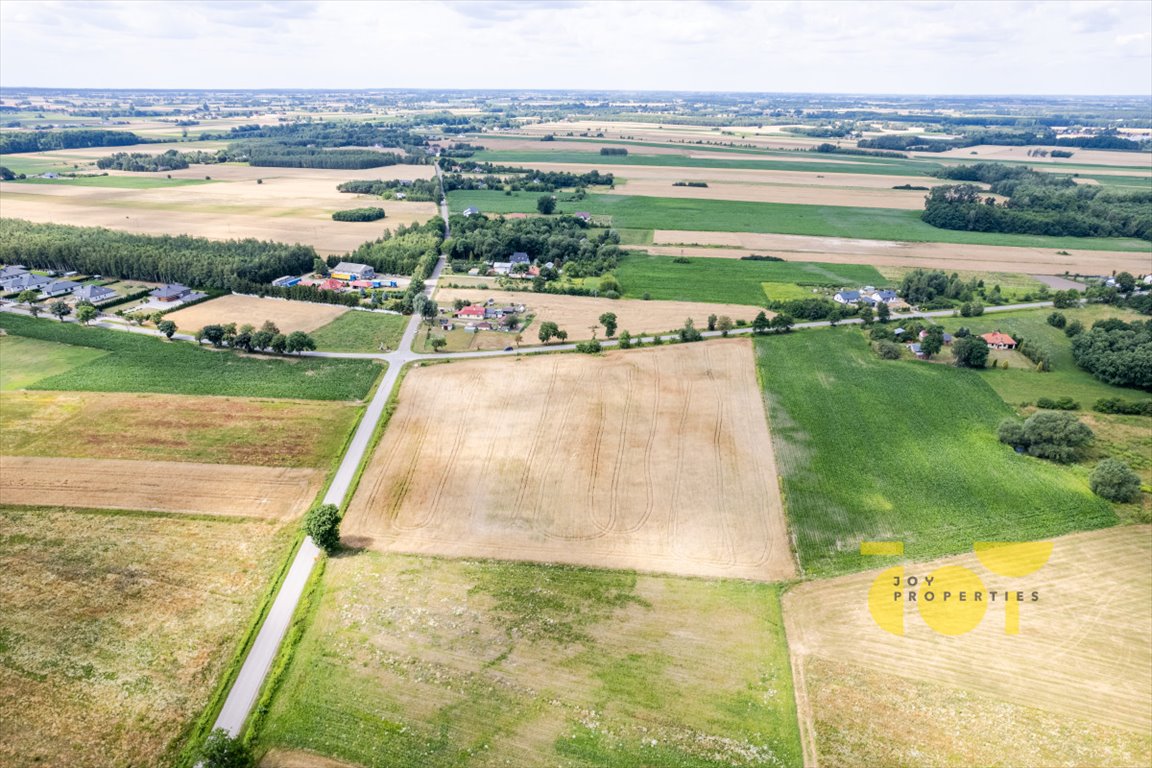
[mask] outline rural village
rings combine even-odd
[[[883,95],[660,89],[215,88],[54,86],[26,65],[0,74],[0,718],[0,766],[350,768],[403,766],[748,767],[964,766],[1134,768],[1152,765],[1152,89],[1114,96]],[[555,45],[551,19],[634,21],[630,4],[445,4],[372,6],[492,42],[533,19]],[[720,13],[727,28],[759,30],[776,4],[662,5],[672,29]],[[334,4],[260,6],[271,39],[308,19],[333,25]],[[3,17],[0,51],[32,33],[53,9],[27,4]],[[928,10],[970,11],[900,2],[875,12],[929,30]],[[202,29],[255,25],[240,3]],[[831,11],[867,23],[844,3],[814,3],[795,12]],[[76,4],[62,4],[79,29],[98,34]],[[1135,28],[1147,15],[1121,3],[1114,12]],[[159,4],[111,5],[153,19]]]

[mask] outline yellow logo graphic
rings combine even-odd
[[[966,633],[980,625],[991,603],[1005,603],[1005,634],[1019,634],[1020,603],[1026,600],[1034,602],[1040,598],[1037,592],[989,590],[979,575],[966,567],[950,565],[938,568],[926,576],[908,575],[904,566],[894,566],[883,571],[874,580],[868,592],[869,611],[876,624],[886,631],[901,636],[905,633],[904,619],[906,606],[914,605],[927,625],[940,634],[954,636]],[[995,575],[1018,579],[1036,572],[1047,563],[1053,550],[1053,542],[975,542],[973,548],[981,564]],[[862,555],[903,555],[903,542],[862,542],[860,549]]]

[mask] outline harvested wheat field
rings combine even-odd
[[[1151,254],[1147,252],[1082,250],[1062,254],[1053,249],[1026,247],[925,243],[754,233],[654,230],[653,246],[642,246],[650,253],[660,255],[737,258],[753,253],[780,255],[795,254],[790,259],[834,263],[869,264],[875,266],[900,266],[979,271],[1007,271],[1040,274],[1062,274],[1066,271],[1084,274],[1107,274],[1113,270],[1127,270],[1135,274],[1147,273]]]
[[[913,606],[894,614],[894,623],[903,615],[904,636],[892,634],[875,624],[869,610],[869,588],[878,574],[883,574],[882,600],[892,596],[894,571],[874,571],[804,584],[785,593],[784,612],[802,710],[807,708],[820,765],[902,764],[1109,765],[1147,765],[1152,757],[1152,527],[1134,525],[1055,538],[1049,561],[1037,570],[1017,576],[996,575],[973,554],[904,566],[904,576],[924,578],[943,566],[963,566],[977,575],[984,585],[952,583],[984,591],[986,612],[971,632],[950,635],[934,632]],[[1008,634],[1003,590],[1024,592],[1024,602],[1018,604],[1018,634]],[[954,602],[935,611],[935,620],[955,620],[965,604]],[[934,604],[940,607],[944,587],[937,579]],[[991,589],[1000,591],[1001,600],[988,602]],[[998,567],[1002,573],[1029,569]],[[927,597],[921,582],[921,604]]]
[[[329,323],[349,310],[349,307],[267,297],[263,298],[241,295],[227,295],[169,313],[164,318],[175,322],[183,332],[193,332],[205,325],[235,323],[239,326],[247,323],[259,328],[263,322],[270,320],[285,334],[297,331],[312,331]]]
[[[630,172],[627,184],[617,186],[617,191],[632,195],[659,197],[799,204],[920,210],[924,208],[924,191],[868,188],[859,189],[824,184],[811,186],[750,183],[737,183],[708,181],[709,187],[674,186],[672,181],[634,178]]]
[[[294,527],[263,520],[194,519],[144,513],[113,513],[42,507],[0,509],[0,571],[0,636],[3,640],[0,668],[0,763],[7,767],[44,766],[91,768],[180,765],[177,755],[188,730],[204,710],[260,599],[293,542]]]
[[[351,402],[284,400],[129,393],[21,391],[0,393],[0,455],[187,462],[285,467],[326,468],[339,453],[363,408]]]
[[[347,544],[399,551],[568,563],[693,575],[772,580],[791,577],[794,571],[777,483],[775,461],[748,340],[729,340],[608,354],[597,357],[567,355],[439,365],[411,372],[402,386],[399,405],[348,509],[343,528]]]
[[[633,336],[642,332],[663,333],[682,327],[686,318],[692,318],[697,328],[705,328],[708,315],[727,315],[734,321],[741,319],[751,321],[759,311],[759,307],[750,305],[668,301],[617,300],[601,298],[471,289],[440,289],[435,298],[441,306],[450,307],[453,301],[460,299],[482,304],[491,298],[499,305],[524,303],[527,313],[537,316],[524,335],[526,343],[535,343],[539,322],[552,321],[568,332],[570,341],[592,338],[591,328],[598,324],[601,314],[611,312],[617,315],[619,331],[628,330]],[[604,339],[604,328],[599,326],[596,337]]]
[[[0,461],[0,505],[46,505],[77,506],[102,509],[131,509],[147,511],[254,517],[285,520],[298,516],[314,500],[325,475],[320,470],[174,462],[1,456]]]

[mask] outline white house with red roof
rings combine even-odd
[[[990,349],[1013,350],[1017,347],[1017,342],[1010,336],[995,330],[995,332],[984,334],[981,337]]]

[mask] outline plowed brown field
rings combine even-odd
[[[400,391],[400,405],[368,467],[344,520],[345,541],[351,545],[445,555],[547,561],[685,574],[775,580],[794,574],[767,424],[748,340],[725,340],[696,345],[613,353],[598,357],[559,355],[540,358],[454,363],[411,372]]]

